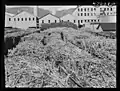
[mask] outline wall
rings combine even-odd
[[[116,16],[101,16],[100,21],[101,19],[101,23],[116,23]]]
[[[81,6],[80,5],[79,10],[78,12],[78,8],[74,11],[72,15],[76,18],[76,20],[78,21],[79,20],[81,25],[88,23],[93,23],[94,21],[95,19],[97,23],[98,22],[100,22],[98,20],[100,19],[96,16],[98,13],[98,11],[96,7],[92,6]],[[77,25],[78,25],[78,22],[77,21]],[[92,19],[93,21],[93,22],[91,21]],[[86,9],[86,10],[85,11],[85,9]],[[79,14],[79,15],[78,16],[78,14]],[[82,15],[81,16],[81,14],[82,14]],[[86,15],[85,16],[85,14],[86,14]],[[88,22],[88,20],[89,20],[89,21]],[[85,23],[85,21],[86,21],[86,22]]]
[[[60,19],[64,21],[67,21],[70,20],[68,21],[74,23],[74,19],[76,23],[76,21],[75,18],[71,15],[69,14],[67,15],[66,15],[60,18]]]
[[[13,23],[12,16],[8,16],[10,15],[5,14],[5,27],[12,27],[13,25]],[[11,18],[11,21],[9,21],[9,18]]]
[[[109,6],[101,6],[97,7],[91,6],[80,6],[73,12],[72,16],[73,15],[78,22],[78,20],[82,21],[80,20],[84,21],[79,23],[81,24],[85,24],[89,22],[85,22],[85,20],[89,20],[90,22],[89,23],[95,23],[94,20],[96,20],[96,22],[100,22],[101,20],[99,16],[101,15],[99,14],[103,12],[99,10],[106,8],[105,14],[106,12],[106,14],[111,15],[115,15],[116,10],[116,6],[108,7]],[[112,7],[112,11],[110,10]],[[110,9],[108,10],[107,11],[108,8]],[[86,12],[86,17],[85,15]],[[79,7],[79,11],[78,9]],[[89,16],[88,14],[89,12]],[[78,15],[79,13],[79,17]],[[82,11],[81,10],[82,8]],[[85,9],[87,10],[84,10]],[[94,10],[91,10],[92,9]],[[82,13],[82,16],[81,14]],[[92,21],[93,19],[93,22]]]
[[[42,17],[44,18],[39,19],[39,23],[42,23],[42,20],[44,20],[44,23],[48,23],[48,20],[50,20],[50,23],[55,23],[55,19],[57,23],[58,21],[59,23],[59,18],[56,17],[49,14],[49,15]]]
[[[14,27],[23,29],[27,29],[29,27],[36,27],[36,17],[28,13],[24,12],[21,13],[13,18],[16,18],[16,21],[14,21]],[[27,21],[25,21],[25,18],[27,18]],[[20,19],[23,18],[23,21]],[[29,18],[31,18],[30,22],[29,19]],[[19,22],[18,20],[19,17]],[[34,17],[34,21],[33,19]]]

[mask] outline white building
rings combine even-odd
[[[76,18],[78,25],[81,24],[91,23],[95,23],[99,22],[99,18],[95,15],[97,15],[97,11],[96,7],[92,6],[77,6],[77,7],[73,13],[71,14],[76,17]]]
[[[107,6],[103,5],[105,6],[100,6],[97,8],[100,13],[101,16],[103,12],[104,10],[104,14],[107,15],[116,15],[116,6]]]
[[[89,6],[77,6],[73,13],[71,14],[74,16],[75,16],[77,23],[77,25],[82,24],[93,23],[97,23],[101,22],[100,16],[103,15],[103,16],[107,16],[116,15],[116,6],[91,6],[87,5]]]
[[[111,15],[107,16],[101,16],[100,19],[100,23],[116,23],[116,15]]]
[[[73,15],[69,14],[63,16],[59,19],[62,21],[66,21],[71,22],[75,24],[77,24],[76,19]]]
[[[12,14],[5,12],[5,27],[12,27],[13,25],[13,19],[12,19],[14,15],[15,14]]]
[[[39,17],[39,21],[40,25],[42,23],[57,23],[61,20],[59,18],[54,15],[50,13],[49,13],[44,16],[40,18]]]
[[[36,27],[36,19],[37,17],[25,11],[23,11],[19,13],[13,17],[14,26],[12,27],[17,28],[26,29],[30,27]]]

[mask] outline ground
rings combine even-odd
[[[101,35],[90,32],[84,28],[84,30],[76,30],[72,28],[68,28],[64,27],[62,28],[51,28],[46,30],[39,33],[37,32],[33,32],[27,35],[23,36],[22,36],[20,41],[14,48],[8,49],[8,53],[4,60],[5,64],[5,75],[6,87],[18,87],[43,88],[49,87],[54,88],[54,87],[61,88],[112,88],[116,88],[116,37],[106,37],[106,35]],[[15,35],[16,34],[6,33],[7,37]],[[23,34],[27,32],[25,32],[20,33]],[[111,34],[108,35],[111,36]],[[104,33],[103,31],[102,34]]]

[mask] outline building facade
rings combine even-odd
[[[69,14],[66,15],[60,18],[61,21],[66,21],[71,22],[75,24],[77,24],[76,21],[75,17],[73,15]]]
[[[49,13],[50,14],[47,14],[44,16],[40,18],[39,17],[39,22],[40,24],[45,23],[56,23],[60,22],[60,19],[54,15],[53,15]]]
[[[98,23],[102,22],[100,16],[112,16],[110,15],[116,16],[116,6],[77,6],[77,7],[73,13],[71,14],[76,18],[77,24],[78,26],[80,24],[81,25],[89,23]]]
[[[12,27],[13,25],[13,16],[15,15],[11,14],[5,12],[5,27]]]
[[[13,17],[13,19],[14,25],[13,23],[14,26],[12,27],[17,28],[26,29],[30,27],[36,27],[36,19],[37,17],[25,11],[23,11]]]
[[[75,18],[76,16],[76,20],[78,24],[77,25],[79,25],[79,24],[82,25],[88,23],[93,23],[97,22],[95,23],[99,22],[99,18],[96,16],[97,12],[97,11],[96,7],[92,6],[78,6],[72,14]]]
[[[99,11],[101,16],[102,14],[103,16],[105,15],[109,16],[110,15],[116,15],[116,6],[100,6],[96,9],[98,9],[98,13]],[[104,15],[103,14],[103,10],[104,11]]]
[[[66,21],[71,22],[77,25],[82,25],[84,24],[88,26],[91,24],[98,23],[116,23],[116,6],[77,6],[74,10],[73,12],[72,10],[72,14],[68,14],[64,16],[63,16],[60,18],[50,13],[47,14],[42,17],[37,17],[38,13],[37,15],[37,10],[38,6],[34,7],[34,15],[29,13],[25,11],[23,11],[13,16],[13,15],[6,13],[5,14],[5,27],[10,27],[26,29],[30,27],[35,27],[39,26],[43,23],[57,23],[61,21],[59,20],[64,21]]]

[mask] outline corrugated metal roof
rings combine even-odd
[[[104,32],[105,31],[108,30],[106,31],[116,30],[116,23],[100,23],[100,25]]]

